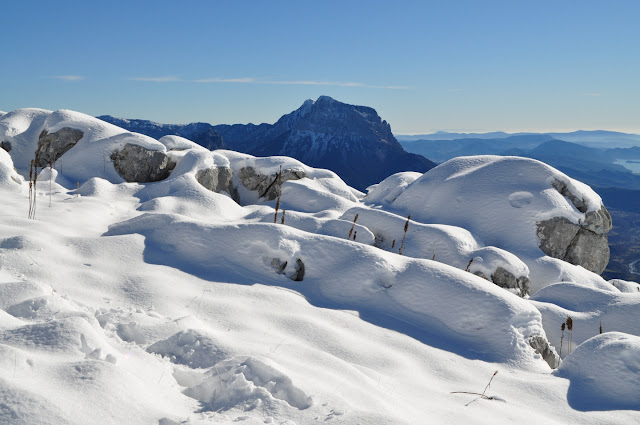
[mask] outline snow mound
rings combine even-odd
[[[422,173],[412,172],[399,172],[388,177],[380,183],[368,187],[366,196],[363,198],[363,202],[377,204],[391,204],[407,187],[407,186],[422,176]]]
[[[193,329],[189,329],[175,334],[165,340],[159,341],[146,348],[148,352],[159,354],[164,357],[168,357],[173,363],[186,365],[192,368],[208,368],[230,356],[230,350],[219,343],[209,335]]]
[[[200,401],[211,410],[223,411],[239,407],[244,410],[252,410],[258,408],[266,410],[274,409],[273,405],[283,403],[300,410],[309,408],[313,403],[312,399],[293,384],[290,378],[276,368],[268,359],[261,360],[251,357],[246,358],[232,358],[218,363],[202,376],[201,382],[188,388],[184,391],[185,395]]]
[[[393,208],[399,209],[421,222],[453,225],[467,229],[485,244],[504,249],[517,255],[530,267],[533,291],[554,282],[547,280],[548,273],[543,264],[534,265],[535,260],[544,257],[543,248],[559,257],[598,271],[608,262],[609,254],[605,233],[610,229],[610,219],[606,223],[608,214],[603,208],[601,198],[586,185],[572,179],[544,163],[527,158],[491,156],[457,157],[444,163],[426,173],[409,185],[392,204]],[[547,237],[560,237],[560,231],[550,230],[554,226],[565,229],[566,233],[565,240],[544,243]],[[593,255],[586,255],[587,246],[593,251]],[[591,263],[596,256],[598,261]]]
[[[161,137],[158,142],[162,143],[168,150],[177,150],[177,151],[190,149],[208,151],[207,149],[202,146],[183,137],[174,135],[169,135]]]
[[[0,186],[7,189],[14,191],[22,190],[24,179],[15,171],[12,159],[8,152],[1,148],[0,149]]]
[[[570,201],[553,188],[552,181],[557,180],[564,182],[571,188],[574,195],[583,199],[587,206],[587,211],[596,211],[602,206],[601,198],[587,186],[570,178],[540,161],[520,157],[474,156],[452,159],[434,168],[412,183],[393,203],[393,207],[402,208],[421,221],[455,225],[468,229],[488,244],[515,251],[526,251],[539,248],[539,240],[536,234],[535,222],[562,216],[575,224],[586,217]]]
[[[359,207],[348,210],[340,219],[352,221],[357,214],[357,223],[364,226],[375,235],[375,246],[386,251],[399,251],[402,246],[402,254],[412,257],[430,259],[470,272],[490,280],[501,286],[507,286],[500,278],[506,272],[513,276],[512,289],[523,296],[529,293],[529,269],[518,257],[506,251],[493,247],[485,247],[468,231],[459,227],[444,225],[424,224],[410,220],[405,237],[404,227],[408,219],[386,211]],[[515,288],[518,284],[515,279],[521,279],[522,288]]]
[[[574,324],[570,343],[568,337],[568,332],[564,331],[563,347],[563,357],[569,353],[569,349],[580,344],[599,333],[600,325],[605,332],[614,331],[623,332],[633,335],[640,336],[640,329],[637,325],[637,319],[640,315],[640,293],[625,293],[615,292],[594,288],[571,282],[562,282],[545,287],[531,297],[534,306],[541,312],[546,333],[550,342],[558,351],[561,344],[562,333],[561,326],[570,315]]]
[[[609,332],[592,338],[584,342],[569,356],[564,360],[556,373],[559,376],[567,378],[571,381],[568,394],[568,400],[572,407],[579,410],[612,410],[621,409],[640,410],[640,378],[640,337],[617,332]]]
[[[144,214],[131,220],[111,226],[107,236],[137,233],[145,236],[145,258],[153,263],[169,265],[207,279],[212,278],[247,284],[258,282],[295,288],[316,303],[363,311],[374,316],[388,316],[401,320],[396,324],[409,323],[449,340],[461,352],[500,361],[512,361],[527,367],[542,364],[530,345],[530,339],[538,335],[544,337],[540,313],[527,302],[470,273],[433,261],[399,256],[370,246],[321,235],[314,235],[286,226],[258,223],[229,226],[204,223],[183,217],[164,214]],[[299,260],[304,266],[304,282],[297,284],[290,279]],[[201,247],[239,246],[236,250],[206,250]],[[284,271],[273,264],[286,265]]]

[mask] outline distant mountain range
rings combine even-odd
[[[213,126],[201,123],[184,125],[166,125],[144,120],[120,119],[102,115],[98,118],[126,129],[156,138],[169,134],[182,136],[210,149],[223,147],[257,156],[286,155],[297,159],[312,167],[329,169],[335,172],[352,187],[362,190],[371,185],[378,183],[390,175],[403,171],[425,172],[434,167],[435,163],[420,155],[406,152],[394,136],[388,123],[380,118],[375,110],[368,107],[345,104],[326,96],[321,96],[316,101],[308,100],[298,109],[282,117],[274,124],[221,125]]]
[[[446,132],[440,131],[432,134],[412,135],[395,135],[400,142],[411,141],[429,140],[431,141],[438,140],[442,141],[447,140],[478,139],[501,139],[522,136],[548,136],[551,138],[565,141],[578,143],[586,146],[607,148],[640,146],[640,135],[627,133],[599,130],[592,131],[578,130],[578,131],[563,133],[559,132],[541,133],[515,133],[511,134],[502,131],[485,133],[464,133]]]
[[[183,137],[192,141],[210,150],[221,149],[226,149],[227,146],[220,135],[211,124],[205,123],[192,123],[183,125],[175,124],[162,124],[146,120],[117,118],[109,115],[97,116],[98,120],[99,119],[117,126],[129,131],[140,133],[157,139],[167,135],[175,135]]]
[[[540,134],[536,135],[521,135],[490,139],[468,138],[449,140],[430,140],[402,141],[403,147],[408,151],[426,156],[439,163],[455,157],[462,156],[485,154],[522,156],[539,160],[559,169],[567,174],[592,186],[605,188],[612,187],[627,189],[640,190],[640,175],[634,173],[621,164],[631,160],[640,160],[640,147],[618,148],[605,149],[592,147],[557,139],[550,135]]]

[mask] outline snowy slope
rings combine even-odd
[[[637,381],[639,350],[636,321],[640,294],[632,283],[606,282],[587,270],[537,253],[538,270],[558,270],[572,282],[553,281],[526,299],[492,283],[491,276],[499,266],[517,277],[533,276],[530,245],[490,245],[513,235],[492,235],[487,227],[434,224],[425,218],[431,210],[412,207],[402,256],[397,252],[404,234],[405,212],[394,204],[437,168],[422,176],[400,176],[397,185],[381,183],[377,207],[329,171],[314,169],[288,157],[257,158],[228,151],[206,151],[181,138],[166,136],[159,141],[136,135],[72,111],[19,110],[0,117],[0,141],[11,141],[11,152],[0,151],[0,424],[159,424],[247,423],[303,424],[321,422],[352,424],[485,423],[542,423],[633,424],[638,422]],[[165,153],[177,163],[168,178],[154,183],[125,183],[103,150],[118,149],[129,142]],[[84,137],[59,158],[54,170],[42,169],[38,184],[36,220],[28,220],[28,169],[43,129],[51,133],[65,127],[81,129]],[[559,351],[560,325],[569,314],[575,319],[572,352],[568,355],[565,335],[561,367],[553,372],[554,350]],[[558,207],[572,219],[581,220],[578,212],[542,199],[535,214]],[[280,198],[270,198],[270,183],[281,181]],[[455,391],[481,393],[497,369],[486,398]],[[486,189],[504,194],[499,180]],[[601,319],[606,333],[593,338]],[[474,171],[459,167],[460,176]]]

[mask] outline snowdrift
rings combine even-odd
[[[520,158],[474,157],[454,159],[424,174],[400,172],[369,188],[367,195],[347,186],[335,173],[310,167],[289,157],[260,158],[225,150],[209,151],[182,137],[166,136],[157,141],[76,112],[26,109],[0,115],[0,193],[4,202],[0,227],[0,380],[0,422],[21,424],[42,423],[299,423],[335,420],[341,423],[422,423],[427,416],[459,423],[637,422],[636,388],[638,332],[635,326],[640,294],[633,282],[607,282],[588,268],[598,268],[608,254],[600,249],[611,223],[600,199],[590,188],[537,161]],[[36,220],[26,219],[32,159],[38,167]],[[497,368],[500,372],[491,385],[491,399],[466,400],[455,391],[481,391]],[[570,343],[559,327],[570,315],[574,319]],[[600,252],[595,264],[582,258]],[[601,322],[606,333],[596,335]]]

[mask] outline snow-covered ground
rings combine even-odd
[[[445,164],[423,175],[409,173],[393,176],[364,195],[348,187],[333,172],[313,169],[287,157],[257,158],[228,151],[210,152],[173,135],[157,140],[131,133],[76,112],[29,109],[10,112],[0,117],[0,141],[10,143],[12,151],[0,153],[0,424],[202,424],[206,423],[285,424],[338,423],[348,424],[505,423],[637,424],[640,420],[640,292],[636,283],[604,280],[595,273],[544,255],[537,247],[531,223],[555,214],[579,223],[585,217],[551,187],[548,178],[562,179],[595,211],[601,200],[589,188],[534,160],[481,157]],[[177,163],[168,179],[152,183],[126,183],[114,167],[110,153],[129,144],[166,154]],[[83,137],[37,178],[35,219],[29,219],[29,165],[44,129],[50,134],[66,127],[82,130]],[[242,169],[273,178],[281,167],[297,175],[283,183],[279,202],[245,186]],[[236,194],[210,191],[199,182],[200,171],[230,168]],[[497,269],[531,281],[531,298],[490,282]],[[435,187],[433,182],[443,175],[451,187]],[[434,208],[431,196],[450,209]],[[560,328],[571,315],[572,331]]]

